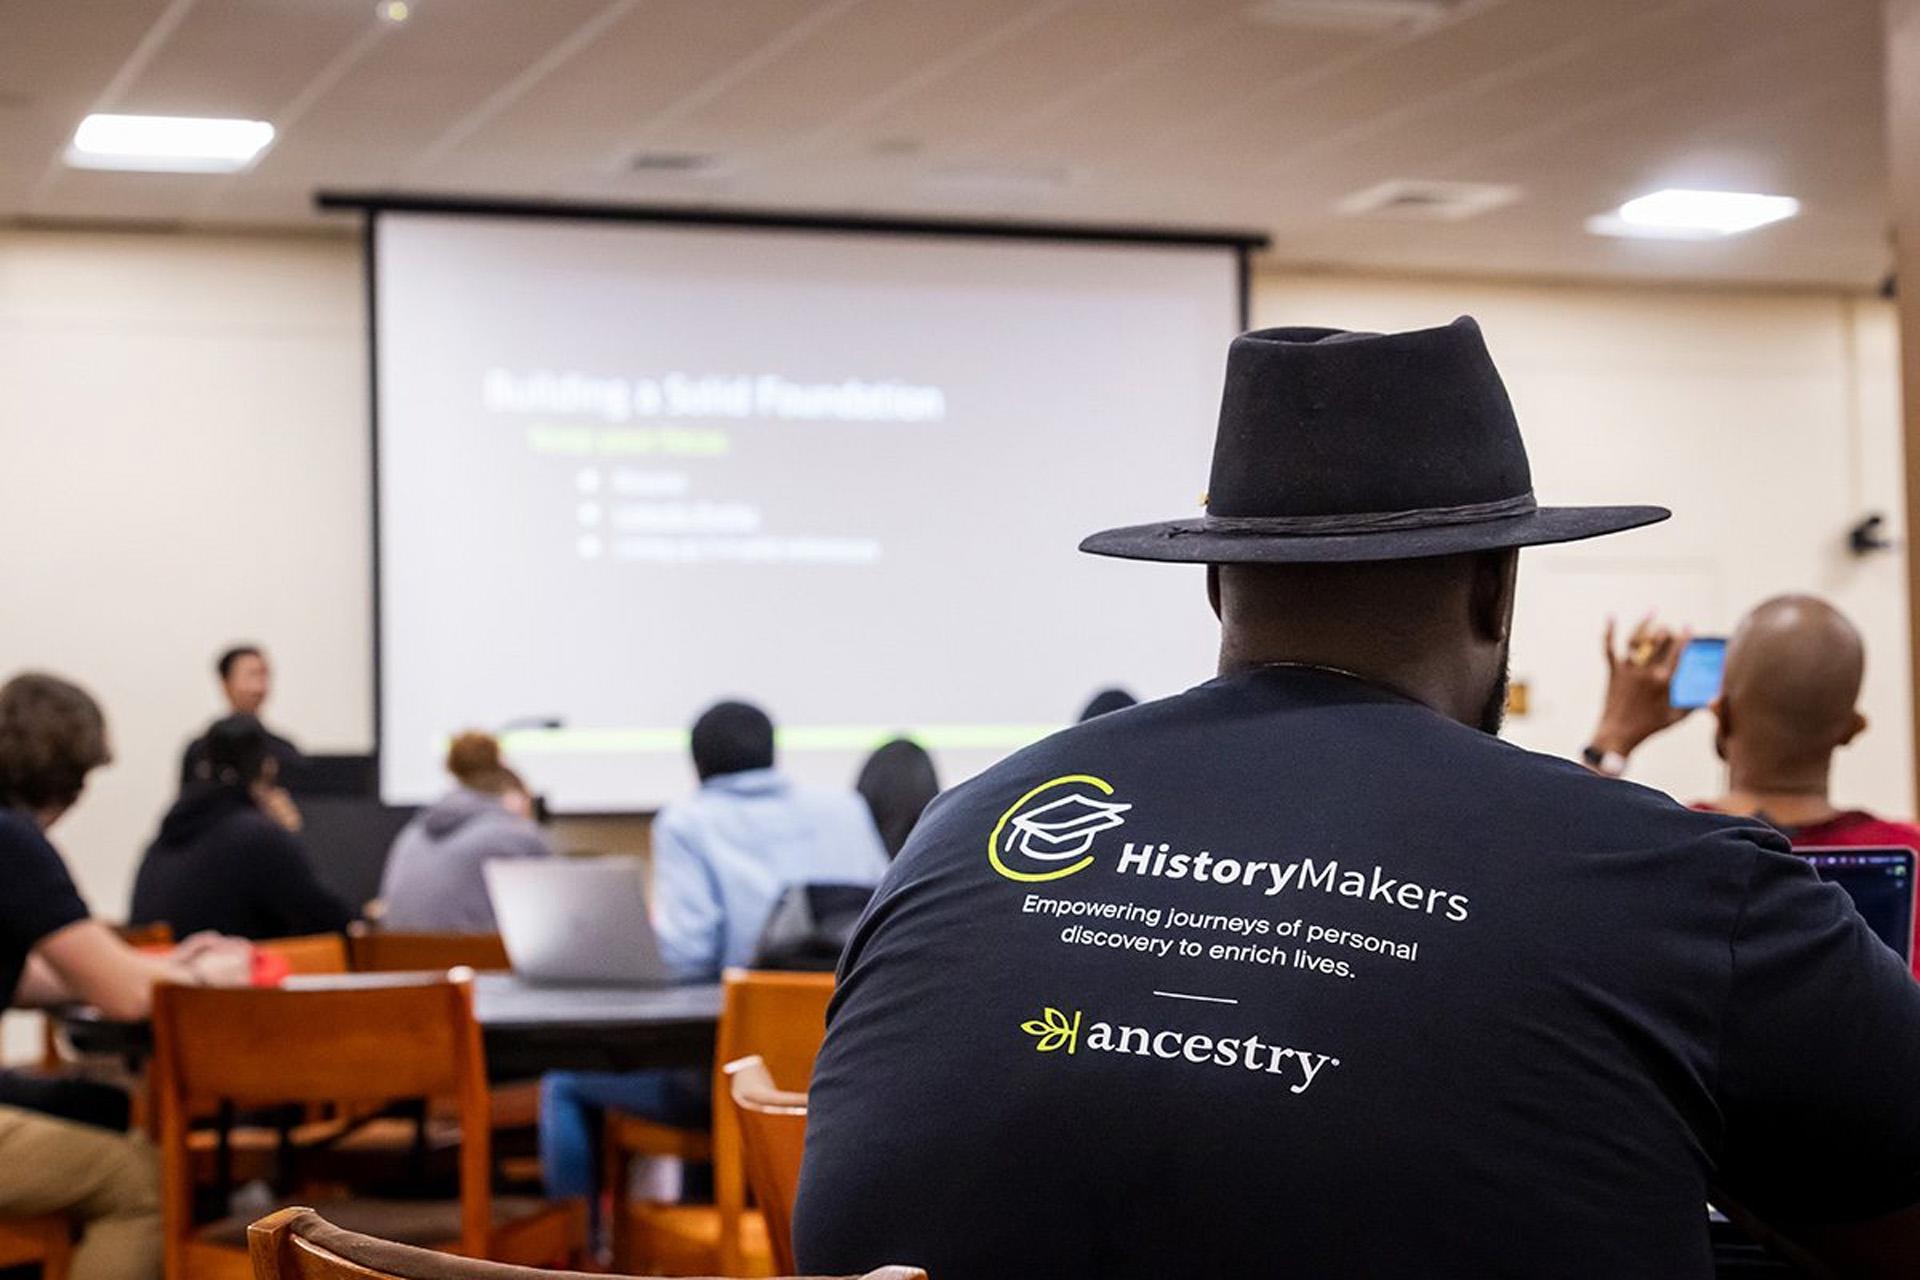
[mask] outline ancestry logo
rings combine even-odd
[[[1257,1035],[1220,1037],[1205,1034],[1094,1021],[1083,1028],[1083,1010],[1064,1011],[1047,1005],[1038,1017],[1021,1022],[1020,1029],[1035,1040],[1035,1051],[1049,1054],[1063,1049],[1070,1056],[1082,1051],[1133,1055],[1151,1060],[1168,1061],[1282,1077],[1292,1094],[1304,1094],[1327,1068],[1341,1066],[1339,1057],[1268,1043]]]

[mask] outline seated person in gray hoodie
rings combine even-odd
[[[395,930],[482,933],[496,932],[496,922],[481,869],[489,860],[551,856],[552,850],[532,818],[533,802],[525,783],[502,761],[498,740],[488,734],[470,730],[455,736],[445,763],[458,786],[414,817],[396,838],[388,858],[380,893],[385,904],[384,927]]]

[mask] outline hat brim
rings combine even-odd
[[[1544,507],[1523,515],[1482,522],[1359,534],[1307,535],[1220,529],[1199,518],[1109,529],[1084,538],[1078,549],[1089,554],[1136,560],[1184,563],[1342,563],[1414,559],[1498,549],[1573,542],[1653,524],[1669,518],[1672,512],[1657,506]]]

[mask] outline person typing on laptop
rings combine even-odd
[[[665,807],[654,820],[651,918],[661,956],[677,980],[714,981],[726,967],[747,965],[772,907],[788,886],[824,882],[875,885],[887,866],[887,854],[870,812],[857,794],[799,786],[775,767],[774,724],[761,708],[729,700],[705,710],[692,726],[690,746],[701,787],[695,795]],[[559,1198],[586,1196],[592,1206],[598,1199],[592,1137],[600,1109],[616,1108],[672,1124],[703,1125],[710,1109],[707,1075],[693,1071],[650,1071],[634,1073],[551,1072],[542,1082],[540,1128],[542,1165],[549,1195]]]

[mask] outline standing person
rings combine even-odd
[[[298,836],[299,814],[277,780],[278,762],[269,735],[252,716],[234,715],[215,723],[205,737],[205,767],[166,814],[137,871],[130,911],[132,924],[167,923],[179,935],[207,929],[250,939],[265,939],[344,930],[358,913],[318,880],[305,845]]]
[[[889,858],[897,855],[927,806],[939,792],[938,776],[931,755],[919,744],[907,738],[897,738],[880,745],[863,764],[854,787],[868,807]]]
[[[385,907],[382,924],[394,929],[493,934],[497,927],[482,868],[491,860],[550,857],[552,850],[533,817],[533,799],[523,780],[503,762],[498,740],[490,734],[469,730],[454,737],[445,764],[457,787],[412,818],[396,837],[384,871],[380,895]]]
[[[1728,642],[1721,690],[1708,708],[1715,721],[1715,749],[1727,766],[1727,790],[1698,808],[1763,820],[1784,832],[1796,847],[1905,847],[1920,850],[1920,826],[1835,803],[1831,785],[1833,756],[1869,727],[1857,704],[1864,675],[1864,641],[1852,623],[1833,605],[1810,595],[1782,595],[1762,602],[1744,616]],[[1646,620],[1634,629],[1624,648],[1617,648],[1611,620],[1603,637],[1609,680],[1600,724],[1583,756],[1590,767],[1613,776],[1623,773],[1633,752],[1646,740],[1684,720],[1690,711],[1671,707],[1671,681],[1688,636]]]
[[[90,915],[46,833],[79,799],[87,774],[110,760],[105,723],[97,705],[83,689],[54,676],[29,672],[0,687],[0,931],[0,1008],[79,1001],[91,1003],[109,1017],[133,1020],[149,1015],[152,984],[161,981],[237,984],[245,981],[250,956],[244,945],[213,938],[190,938],[165,958],[136,952]],[[0,1217],[62,1215],[73,1221],[79,1236],[71,1267],[72,1280],[159,1280],[162,1254],[160,1197],[152,1152],[144,1140],[53,1117],[9,1103],[4,1077],[0,1077]]]
[[[215,669],[231,715],[249,716],[259,721],[272,688],[272,670],[264,650],[254,644],[238,644],[223,651],[216,660]],[[269,748],[277,763],[279,779],[283,786],[297,784],[305,761],[299,749],[288,739],[264,729]],[[206,773],[207,743],[204,735],[188,743],[182,757],[180,785],[183,790]]]
[[[1478,327],[1466,317],[1442,328],[1387,336],[1307,328],[1258,331],[1232,343],[1205,515],[1094,535],[1081,548],[1099,554],[1202,565],[1221,631],[1219,677],[1179,695],[1061,731],[943,795],[895,862],[849,946],[810,1091],[806,1156],[793,1228],[800,1270],[833,1275],[899,1259],[948,1280],[1030,1273],[1071,1280],[1294,1274],[1317,1277],[1710,1277],[1706,1200],[1739,1204],[1851,1275],[1920,1274],[1920,984],[1777,834],[1499,741],[1519,547],[1588,538],[1664,519],[1661,508],[1540,508],[1515,419]]]
[[[665,962],[682,981],[715,981],[726,967],[747,965],[773,905],[788,886],[821,882],[875,884],[888,861],[873,821],[858,794],[797,785],[775,767],[774,725],[764,711],[747,703],[728,701],[708,708],[692,726],[690,746],[701,788],[692,796],[664,807],[653,822],[652,920]],[[599,1109],[614,1107],[666,1123],[698,1126],[710,1113],[708,1074],[687,1070],[628,1073],[557,1072],[543,1077],[540,1116],[541,1153],[548,1194],[557,1199],[584,1196],[597,1205],[593,1134]]]

